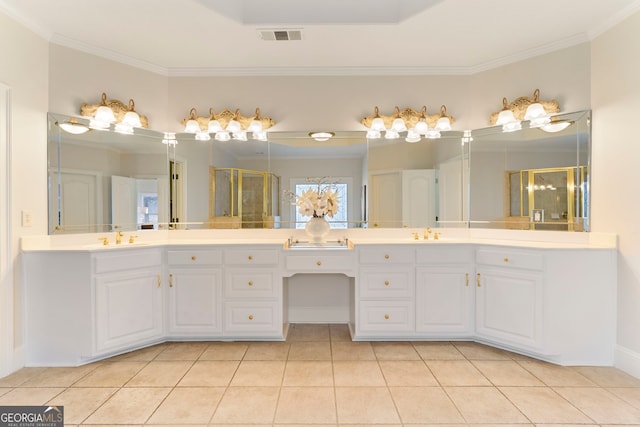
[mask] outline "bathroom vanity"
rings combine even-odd
[[[25,306],[25,357],[27,366],[75,366],[164,341],[191,340],[286,340],[289,321],[288,279],[296,275],[340,274],[348,277],[349,328],[353,340],[473,340],[563,365],[613,365],[615,337],[616,290],[616,240],[614,235],[505,230],[440,229],[440,240],[424,239],[421,229],[332,230],[329,240],[336,244],[298,245],[292,243],[305,237],[301,230],[182,230],[142,232],[136,242],[104,245],[92,234],[27,237],[22,240]]]

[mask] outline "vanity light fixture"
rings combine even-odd
[[[171,132],[165,132],[162,141],[163,144],[168,145],[174,145],[174,146],[178,144],[175,133]]]
[[[367,128],[367,139],[377,139],[382,138],[383,134],[385,139],[395,139],[400,138],[401,133],[406,132],[405,141],[411,143],[419,142],[422,137],[431,138],[440,138],[441,132],[451,130],[451,125],[455,120],[451,115],[447,114],[446,106],[442,105],[438,114],[428,115],[427,110],[425,105],[419,112],[409,108],[401,110],[396,106],[393,114],[387,116],[381,115],[377,106],[374,109],[374,115],[365,117],[359,122]]]
[[[268,136],[266,130],[275,124],[274,120],[268,117],[260,117],[260,108],[257,108],[254,116],[247,117],[240,114],[240,110],[231,111],[227,109],[216,115],[214,108],[210,108],[210,114],[207,118],[198,116],[197,110],[192,108],[188,117],[181,122],[185,127],[183,132],[195,134],[195,139],[204,141],[210,140],[212,133],[216,141],[228,141],[232,139],[240,141],[247,141],[249,131],[253,139],[261,141],[267,141]]]
[[[334,132],[330,132],[322,131],[320,132],[310,132],[308,135],[315,140],[319,142],[323,142],[327,141],[332,138],[335,134]]]
[[[90,131],[92,129],[85,124],[82,124],[77,121],[77,119],[72,117],[68,121],[60,122],[55,122],[56,125],[66,132],[71,134],[78,135],[83,134]]]
[[[109,129],[113,123],[117,132],[128,134],[132,134],[135,127],[148,128],[148,120],[146,116],[138,114],[135,110],[135,105],[132,98],[127,105],[118,100],[107,100],[107,95],[103,91],[100,104],[90,104],[84,103],[81,107],[80,115],[90,119],[90,127],[94,129],[101,130]]]
[[[556,100],[544,101],[540,101],[540,90],[536,89],[533,94],[533,98],[525,97],[519,97],[511,103],[508,103],[506,98],[503,98],[503,108],[501,111],[492,113],[490,117],[490,125],[503,125],[503,131],[507,132],[520,129],[522,120],[529,121],[529,127],[541,127],[551,122],[551,115],[560,112],[559,104]]]

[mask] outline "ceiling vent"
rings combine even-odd
[[[278,29],[259,29],[258,32],[261,39],[267,41],[289,41],[300,40],[302,39],[301,30],[297,29],[296,30]]]

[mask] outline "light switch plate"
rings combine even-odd
[[[31,211],[27,210],[23,210],[22,213],[22,217],[21,221],[22,223],[22,227],[32,227],[32,223],[33,215]]]

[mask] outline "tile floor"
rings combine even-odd
[[[25,368],[0,380],[0,405],[64,405],[66,425],[186,425],[194,426],[241,425],[352,425],[398,426],[403,425],[581,425],[640,425],[640,380],[613,368],[603,367],[560,367],[475,343],[463,342],[351,342],[345,325],[292,325],[287,342],[197,342],[165,343],[78,368]]]

